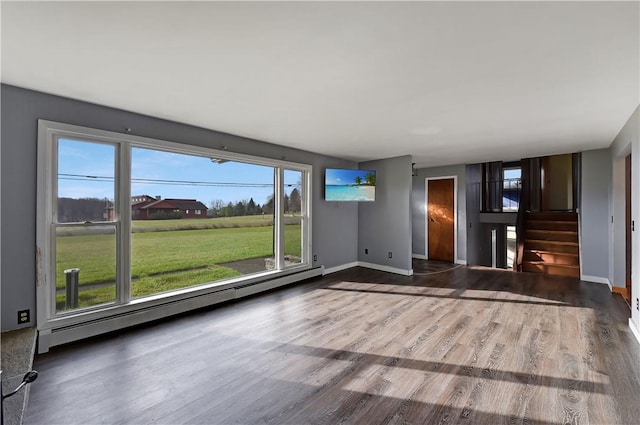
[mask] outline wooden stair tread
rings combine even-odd
[[[549,220],[537,219],[533,218],[535,219],[529,219],[528,218],[527,223],[535,222],[536,223],[553,223],[562,224],[573,223],[573,221],[571,220]]]
[[[538,265],[540,265],[552,267],[571,268],[579,269],[579,265],[560,264],[558,263],[551,263],[543,261],[533,261],[525,260],[524,259],[523,264]]]
[[[578,227],[577,223],[571,222],[559,222],[555,221],[551,222],[545,221],[531,221],[527,223],[527,230],[546,230],[571,231],[577,231]]]
[[[568,241],[559,241],[540,239],[535,239],[527,238],[529,239],[525,239],[525,244],[533,242],[534,243],[542,243],[554,245],[575,246],[579,246],[578,242]]]
[[[526,219],[526,227],[524,232],[524,252],[522,260],[522,271],[552,275],[579,278],[580,274],[579,241],[578,214],[573,212],[559,212],[540,212],[528,213]]]
[[[560,252],[543,250],[525,250],[523,256],[523,261],[538,262],[545,262],[548,264],[566,264],[579,265],[579,255],[575,253]]]
[[[573,235],[577,235],[578,231],[567,230],[563,230],[543,229],[527,229],[526,232],[539,233],[541,232],[547,234],[556,234]]]
[[[567,277],[580,278],[580,267],[576,265],[554,264],[546,263],[542,261],[538,262],[523,261],[523,271],[526,272],[538,273],[550,275],[563,276]]]
[[[548,254],[557,255],[570,256],[574,256],[578,257],[578,253],[568,253],[538,249],[525,249],[525,252],[529,252],[539,254]]]

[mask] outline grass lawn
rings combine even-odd
[[[132,221],[132,227],[134,231],[159,230],[166,230],[218,228],[258,227],[263,226],[271,226],[273,222],[273,216],[269,215],[253,215],[249,216],[227,217],[192,219],[153,220],[136,220]]]
[[[219,264],[247,259],[273,257],[273,228],[270,224],[261,226],[253,224],[263,216],[248,216],[225,219],[210,219],[135,221],[132,227],[146,229],[132,234],[132,251],[131,270],[133,282],[132,287],[132,297],[138,297],[238,276],[238,272]],[[82,286],[114,282],[116,274],[115,248],[116,242],[114,234],[93,234],[89,233],[57,237],[56,287],[62,289],[65,285],[64,269],[80,268],[80,288],[79,297],[80,307],[114,301],[115,297],[115,284],[83,290]],[[301,224],[287,224],[285,228],[285,254],[300,256],[301,234]],[[206,226],[206,222],[225,223],[217,227],[191,229],[193,222]],[[64,294],[58,294],[59,309],[64,307]],[[300,223],[298,217],[289,220]],[[189,230],[168,230],[178,228]]]
[[[137,298],[186,287],[199,285],[205,282],[210,282],[234,277],[241,274],[226,267],[212,266],[204,269],[194,270],[151,277],[147,277],[134,281],[132,285],[132,297]],[[113,284],[79,291],[78,298],[79,307],[88,307],[115,301],[115,283]],[[61,311],[65,309],[65,293],[57,293],[56,300],[57,310]]]

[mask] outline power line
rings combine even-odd
[[[186,186],[217,187],[243,187],[266,188],[270,188],[275,185],[271,183],[249,183],[227,182],[195,181],[174,180],[162,179],[153,179],[131,178],[132,183],[165,185]],[[114,178],[109,176],[97,176],[59,173],[58,175],[60,180],[83,181],[106,182],[114,182]],[[289,184],[286,186],[294,186]]]

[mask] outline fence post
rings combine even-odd
[[[74,308],[78,308],[78,295],[79,275],[80,269],[78,268],[64,270],[66,278],[66,296],[65,301],[67,309]]]

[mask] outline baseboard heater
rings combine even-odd
[[[237,286],[178,300],[170,301],[161,304],[143,308],[73,325],[56,328],[39,330],[38,335],[38,354],[48,352],[51,347],[110,332],[145,323],[201,308],[259,293],[314,277],[323,275],[324,268],[320,267],[260,282],[245,284],[239,282]]]

